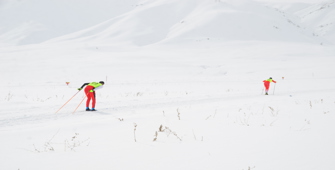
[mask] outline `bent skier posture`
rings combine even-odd
[[[276,83],[276,81],[272,79],[272,77],[269,78],[269,79],[262,81],[264,82],[265,90],[265,95],[268,95],[268,93],[270,85],[271,82]]]
[[[96,99],[95,90],[101,89],[103,87],[104,83],[105,82],[102,81],[98,82],[85,83],[79,88],[78,89],[79,91],[82,90],[83,87],[86,86],[84,90],[85,93],[87,97],[86,106],[86,111],[96,111],[95,109]],[[91,99],[92,101],[92,109],[89,108],[89,106]]]

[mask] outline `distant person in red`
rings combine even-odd
[[[262,81],[264,82],[265,90],[265,95],[268,95],[268,93],[270,85],[271,82],[276,83],[276,81],[272,79],[272,77],[269,78],[269,79]]]
[[[78,89],[78,90],[82,90],[83,87],[86,86],[84,90],[85,93],[87,97],[86,106],[86,111],[96,111],[95,109],[96,99],[95,90],[101,89],[103,87],[104,83],[105,82],[102,81],[98,82],[85,83],[79,88]],[[89,108],[89,104],[92,99],[92,109]]]

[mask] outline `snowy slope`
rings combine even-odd
[[[1,49],[0,71],[3,82],[0,89],[0,133],[1,137],[0,156],[3,161],[0,165],[0,169],[67,169],[118,169],[137,169],[141,170],[168,169],[230,169],[235,170],[248,169],[263,170],[302,169],[309,170],[334,168],[334,111],[334,48],[301,43],[273,43],[253,42],[226,43],[217,48],[216,43],[200,42],[198,46],[188,45],[170,45],[140,48],[82,47],[68,45],[53,47],[45,45]],[[97,112],[85,112],[85,100],[83,92],[79,92],[70,102],[56,114],[54,113],[72,97],[83,83],[101,80],[106,82],[105,87],[97,92]],[[271,85],[270,95],[265,97],[262,81],[271,76],[279,83]]]
[[[313,36],[320,37],[324,37],[330,41],[333,41],[335,38],[335,1],[330,1],[328,2],[314,5],[300,11],[296,12],[296,15],[300,17],[303,24],[308,28],[312,28],[314,31]]]
[[[321,1],[317,3],[306,3],[296,2],[278,4],[267,1],[256,1],[208,0],[204,1],[196,0],[170,1],[166,0],[156,1],[144,0],[110,1],[82,1],[78,2],[74,0],[66,1],[50,1],[24,0],[22,1],[3,1],[0,7],[0,20],[2,24],[0,28],[0,40],[2,45],[22,45],[42,42],[53,39],[49,42],[64,42],[70,40],[74,42],[84,42],[103,44],[130,44],[142,46],[160,42],[193,41],[213,40],[228,41],[252,40],[263,41],[304,41],[327,44],[334,42],[332,37],[334,29],[332,25],[333,0]]]
[[[138,0],[125,0],[121,1],[113,0],[101,0],[97,1],[85,0],[50,0],[46,1],[34,0],[22,0],[18,1],[12,0],[2,0],[0,3],[0,20],[1,24],[0,29],[0,46],[9,45],[20,45],[40,43],[49,39],[71,33],[97,24],[131,10],[137,5]]]
[[[334,131],[335,111],[335,88],[334,65],[335,49],[332,40],[321,45],[325,37],[313,35],[314,30],[308,26],[318,26],[319,20],[313,20],[312,15],[317,13],[320,20],[332,17],[322,17],[319,11],[307,16],[308,11],[315,11],[320,4],[282,3],[266,1],[181,1],[148,0],[144,1],[122,1],[136,4],[115,10],[120,12],[102,21],[80,22],[80,28],[69,29],[61,34],[46,34],[53,39],[45,43],[30,44],[22,46],[1,46],[0,51],[0,144],[0,169],[65,170],[79,169],[84,170],[157,170],[223,170],[313,170],[317,169],[328,170],[335,169],[335,135]],[[24,27],[0,33],[7,38],[3,43],[19,44],[25,41],[21,34],[28,35],[45,27],[44,22],[36,22],[33,16],[26,16],[33,19]],[[96,91],[98,112],[85,112],[85,93],[77,90],[83,83],[102,80],[106,82],[103,89]],[[47,6],[44,10],[55,16],[55,23],[66,23],[64,17],[58,15],[56,6]],[[264,95],[263,80],[271,76],[278,82],[271,84],[269,95]],[[49,1],[55,4],[70,3],[73,10],[74,1]],[[9,1],[18,3],[35,4],[28,1]],[[332,8],[327,8],[321,14],[328,14]],[[20,23],[12,14],[12,23]],[[101,2],[108,9],[109,1]],[[331,31],[332,27],[327,27],[327,36]],[[82,8],[75,10],[81,12]]]
[[[128,42],[140,46],[152,44],[160,42],[193,41],[213,40],[228,41],[291,41],[318,42],[321,38],[312,37],[312,30],[301,29],[300,20],[292,15],[283,15],[274,8],[269,7],[261,3],[250,1],[241,2],[231,1],[196,1],[192,0],[176,1],[166,0],[164,1],[147,1],[132,11],[116,18],[112,19],[94,27],[72,34],[52,40],[50,42],[71,40],[76,42],[105,43],[110,43],[114,44],[122,42]]]

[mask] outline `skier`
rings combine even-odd
[[[95,109],[96,99],[95,90],[101,89],[103,87],[104,83],[105,82],[102,81],[98,82],[85,83],[79,88],[78,89],[79,91],[82,90],[83,87],[86,86],[84,90],[85,93],[87,97],[86,106],[86,111],[96,111]],[[89,108],[89,104],[92,99],[92,109]]]
[[[270,85],[271,82],[276,83],[276,81],[272,79],[272,77],[269,78],[269,79],[262,81],[264,82],[265,90],[265,95],[268,95],[268,93]]]

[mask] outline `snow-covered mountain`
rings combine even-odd
[[[0,0],[0,45],[19,45],[39,43],[56,37],[75,32],[105,21],[109,19],[120,15],[133,9],[139,0],[124,0],[120,1],[116,0],[100,0],[96,1],[88,0],[49,0],[45,1],[35,0]]]
[[[110,1],[103,0],[99,1],[60,1],[52,0],[48,1],[28,0],[21,1],[3,1],[0,10],[0,20],[2,24],[0,28],[0,44],[6,44],[19,45],[46,42],[83,42],[103,44],[120,44],[129,43],[139,46],[168,42],[183,41],[187,42],[208,40],[223,41],[282,41],[328,43],[334,43],[334,1],[321,1],[317,3],[271,3],[266,1],[232,0],[159,0],[129,0],[120,2],[116,0]]]
[[[326,3],[316,4],[304,9],[296,12],[295,14],[299,17],[301,22],[304,26],[305,28],[309,28],[314,31],[313,32],[313,36],[318,37],[323,37],[328,40],[334,42],[335,38],[335,1],[330,1]]]

